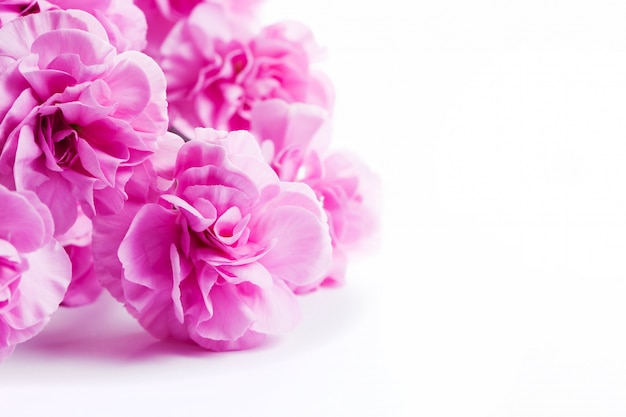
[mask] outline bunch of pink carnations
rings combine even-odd
[[[329,123],[333,102],[333,89],[326,76],[312,68],[320,53],[309,29],[293,22],[260,27],[258,0],[12,0],[0,4],[0,360],[42,330],[59,306],[74,307],[92,303],[105,288],[146,330],[157,337],[189,341],[211,350],[243,349],[257,345],[268,335],[290,331],[299,321],[298,294],[343,283],[348,257],[376,228],[376,177],[353,154],[330,151]]]

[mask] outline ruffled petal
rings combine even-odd
[[[71,263],[62,246],[53,240],[34,252],[23,254],[28,263],[28,269],[22,273],[19,289],[21,298],[14,308],[2,315],[2,321],[15,330],[22,330],[19,332],[13,330],[10,343],[20,343],[36,334],[47,322],[51,314],[57,309],[63,298],[71,279]]]
[[[270,252],[265,255],[260,261],[273,275],[291,283],[299,285],[304,285],[320,278],[328,268],[331,262],[332,250],[329,233],[324,223],[309,211],[303,208],[292,206],[278,207],[267,214],[254,227],[250,239],[257,241],[272,241],[276,243]]]

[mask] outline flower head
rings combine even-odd
[[[239,22],[243,25],[250,27],[255,25],[257,18],[257,9],[259,5],[264,0],[135,0],[136,4],[145,14],[149,23],[147,35],[147,44],[146,53],[155,58],[160,57],[160,49],[163,42],[176,23],[189,17],[195,7],[201,3],[211,4],[222,8],[229,20]]]
[[[329,109],[332,105],[333,93],[329,83],[323,75],[313,70],[312,65],[318,51],[310,31],[304,26],[291,22],[278,23],[264,28],[257,34],[250,33],[228,19],[222,7],[213,4],[202,3],[195,7],[187,19],[182,20],[168,35],[160,51],[162,56],[160,62],[168,82],[168,95],[172,125],[187,134],[197,127],[208,127],[227,130],[249,129],[250,112],[255,102],[278,97],[288,102],[300,102],[313,103]]]
[[[157,337],[189,339],[208,349],[221,350],[245,348],[259,343],[266,334],[280,333],[292,329],[299,319],[298,303],[288,285],[306,285],[318,280],[327,269],[330,262],[331,248],[326,219],[311,189],[304,184],[281,182],[269,166],[265,164],[256,141],[246,132],[225,133],[199,128],[195,139],[183,145],[178,154],[174,172],[176,187],[161,196],[158,202],[146,204],[136,214],[121,243],[118,253],[122,268],[122,277],[108,285],[144,327]]]
[[[57,233],[65,233],[78,217],[77,202],[88,217],[93,217],[96,212],[115,212],[120,210],[126,197],[124,188],[134,169],[158,149],[158,143],[165,134],[168,125],[164,75],[157,64],[147,56],[135,51],[119,53],[109,42],[104,27],[92,16],[79,10],[42,12],[17,19],[0,28],[0,168],[0,182],[11,188],[34,191],[52,212]]]

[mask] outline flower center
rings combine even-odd
[[[64,118],[60,110],[58,110],[49,115],[41,116],[39,124],[40,143],[48,159],[48,163],[56,164],[59,168],[69,168],[74,166],[78,159],[78,154],[77,147],[78,137],[75,126],[70,125]]]
[[[54,143],[54,154],[58,165],[64,167],[70,166],[73,159],[76,154],[76,136],[75,132],[66,136],[58,141]]]

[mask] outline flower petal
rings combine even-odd
[[[275,245],[260,261],[273,275],[291,283],[299,285],[304,285],[320,278],[328,268],[331,262],[332,250],[329,233],[326,225],[317,217],[309,211],[303,208],[293,206],[278,207],[268,213],[252,229],[251,240],[258,241],[274,240]]]
[[[47,323],[50,314],[56,310],[61,302],[71,279],[71,263],[65,251],[59,243],[52,240],[39,250],[24,255],[28,263],[29,267],[27,271],[23,272],[19,287],[20,295],[20,301],[14,308],[2,315],[2,320],[14,329],[23,330],[29,330],[25,333],[15,332],[11,342],[19,343],[31,337]]]

